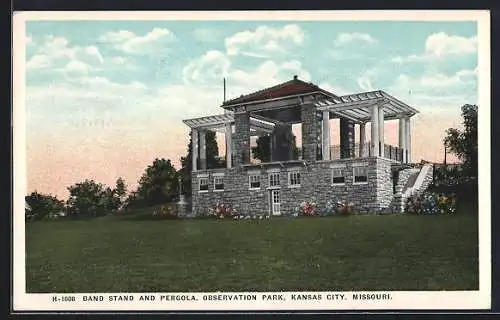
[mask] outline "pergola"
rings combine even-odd
[[[191,128],[192,142],[193,171],[197,171],[197,157],[199,153],[200,157],[201,169],[206,169],[206,131],[208,130],[225,134],[226,150],[226,162],[227,168],[231,168],[232,164],[231,158],[232,150],[232,127],[235,121],[233,113],[228,111],[227,113],[185,120],[182,121]],[[250,133],[254,133],[254,135],[268,134],[273,132],[275,124],[270,121],[265,121],[262,117],[254,116],[250,116]],[[199,145],[200,153],[198,150],[198,144]]]
[[[322,144],[324,159],[329,161],[330,135],[329,121],[332,114],[345,118],[360,126],[360,154],[363,155],[365,151],[365,126],[366,122],[371,122],[371,144],[372,156],[384,156],[384,121],[399,119],[399,148],[403,150],[411,150],[411,125],[410,118],[419,112],[418,111],[383,91],[379,90],[341,96],[337,98],[330,98],[319,100],[314,103],[318,111],[323,112],[322,131]],[[410,162],[410,152],[406,152],[403,156],[403,162]]]
[[[354,124],[359,125],[359,157],[366,157],[365,126],[367,122],[371,122],[371,144],[369,149],[371,157],[385,157],[384,128],[384,120],[394,120],[399,119],[399,148],[403,155],[398,160],[405,162],[410,162],[411,138],[411,124],[410,120],[418,111],[383,91],[379,90],[341,96],[337,96],[319,91],[313,91],[295,95],[286,95],[268,100],[242,101],[232,105],[225,105],[225,113],[216,115],[183,120],[185,124],[191,128],[193,152],[193,171],[197,170],[198,155],[202,171],[206,168],[206,130],[224,133],[226,144],[226,161],[228,169],[232,167],[232,135],[235,122],[235,110],[241,107],[248,116],[249,121],[245,127],[235,130],[250,130],[249,135],[259,135],[272,133],[276,125],[295,123],[302,120],[300,111],[301,105],[313,105],[318,115],[322,116],[322,150],[323,160],[331,160],[330,151],[330,119],[343,118],[349,122],[350,130],[354,130]],[[294,111],[287,115],[285,110]],[[301,82],[294,78],[293,83]],[[341,140],[344,133],[341,128]]]

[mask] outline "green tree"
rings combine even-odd
[[[187,154],[180,159],[181,164],[181,168],[180,170],[183,187],[183,192],[188,195],[190,195],[192,190],[191,185],[192,158],[192,139],[190,138],[187,149]],[[219,160],[218,155],[219,151],[215,132],[207,131],[206,134],[206,141],[207,163],[207,168],[213,168],[225,164]]]
[[[123,178],[121,177],[120,177],[116,180],[114,192],[114,196],[118,199],[118,208],[122,208],[125,202],[127,195],[127,187]]]
[[[270,147],[271,139],[270,135],[265,135],[257,138],[255,147],[252,147],[252,154],[254,158],[258,159],[263,162],[267,162],[271,161]],[[296,137],[292,134],[291,138],[292,150],[292,155],[293,159],[298,159],[299,153],[299,149],[296,144]]]
[[[27,219],[40,220],[47,218],[52,217],[64,211],[65,207],[64,205],[64,201],[60,200],[55,196],[39,193],[35,191],[25,197],[25,202],[29,207],[29,209],[25,211]]]
[[[263,136],[259,136],[256,141],[256,146],[251,148],[252,154],[254,158],[258,159],[263,162],[270,162],[271,158],[270,149],[271,138],[268,134]]]
[[[444,142],[448,150],[452,153],[456,155],[463,164],[465,173],[473,177],[477,177],[478,165],[478,147],[477,124],[477,120],[478,106],[467,104],[462,106],[463,130],[461,130],[454,128],[449,128],[446,132]]]
[[[106,215],[112,208],[112,200],[108,199],[112,197],[112,191],[110,188],[106,188],[103,184],[95,182],[96,181],[86,179],[86,180],[68,187],[70,194],[68,201],[67,200],[70,215],[74,217],[96,217]]]
[[[136,204],[139,204],[149,206],[173,201],[178,193],[178,173],[169,160],[163,159],[155,159],[152,165],[148,166],[139,181],[136,198]]]

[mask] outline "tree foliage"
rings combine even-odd
[[[254,158],[258,159],[263,162],[270,162],[271,158],[270,147],[271,141],[271,137],[268,135],[264,135],[259,137],[258,137],[256,141],[256,146],[251,148],[252,154]]]
[[[70,195],[68,200],[69,214],[74,217],[97,217],[116,212],[119,206],[119,199],[115,195],[114,190],[92,180],[85,179],[87,180],[73,185],[67,188],[70,193]]]
[[[444,140],[446,146],[449,151],[457,156],[463,164],[466,173],[473,177],[477,177],[478,165],[478,147],[477,124],[477,119],[478,107],[474,105],[465,104],[467,105],[462,106],[463,130],[460,130],[456,128],[449,128],[446,132],[446,136]]]
[[[32,220],[41,220],[52,217],[64,211],[65,209],[64,201],[60,200],[56,197],[51,195],[43,194],[34,191],[29,195],[25,196],[25,201],[29,208],[25,211],[27,219]]]
[[[173,201],[178,193],[178,173],[169,160],[163,159],[155,159],[152,164],[148,166],[139,181],[139,185],[137,191],[133,196],[132,205],[135,206],[149,206]]]
[[[271,137],[268,135],[264,135],[257,138],[255,147],[252,147],[252,154],[254,158],[258,159],[262,162],[267,162],[271,161],[271,149],[270,151]],[[292,155],[293,159],[298,159],[299,153],[299,149],[296,144],[296,137],[292,133],[290,142],[292,146]]]
[[[127,187],[123,178],[121,177],[120,177],[116,180],[114,192],[114,196],[119,200],[119,208],[121,209],[123,206],[125,202],[127,195]]]

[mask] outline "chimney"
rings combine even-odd
[[[298,76],[296,75],[294,75],[293,79],[296,80],[298,79]]]

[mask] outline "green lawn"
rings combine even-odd
[[[27,292],[147,292],[211,291],[396,290],[478,290],[478,235],[477,216],[473,214],[458,214],[454,216],[379,215],[324,218],[275,219],[258,221],[166,220],[150,220],[137,217],[107,217],[84,221],[62,221],[29,223],[26,228]]]

